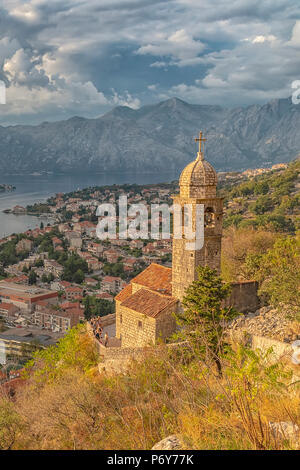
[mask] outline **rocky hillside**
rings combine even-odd
[[[233,320],[232,324],[230,326],[230,330],[234,333],[238,333],[242,337],[246,333],[252,334],[260,336],[264,336],[289,343],[299,339],[300,335],[300,323],[294,320],[295,311],[290,307],[281,305],[277,308],[270,306],[265,306],[253,313],[240,316]]]
[[[118,107],[105,115],[95,119],[75,117],[65,121],[52,123],[46,122],[36,126],[20,126],[0,127],[0,165],[1,173],[44,171],[78,172],[83,171],[138,171],[149,172],[182,168],[195,156],[196,148],[193,139],[202,128],[208,140],[206,156],[218,170],[237,170],[288,161],[296,157],[300,151],[300,106],[293,105],[290,99],[276,100],[262,106],[256,105],[244,108],[226,109],[216,106],[192,105],[174,98],[155,105],[145,106],[136,111],[126,107]]]

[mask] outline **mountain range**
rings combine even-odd
[[[181,169],[195,157],[197,149],[194,139],[202,129],[207,139],[205,153],[206,157],[219,171],[224,170],[228,171],[265,166],[276,163],[290,161],[300,154],[300,106],[294,105],[290,98],[286,99],[274,100],[266,104],[228,109],[217,106],[189,104],[177,98],[173,98],[154,105],[144,106],[137,110],[126,107],[117,107],[103,116],[93,119],[75,117],[59,122],[45,122],[37,126],[21,125],[4,127],[0,126],[0,173],[63,172],[127,171],[150,172]]]

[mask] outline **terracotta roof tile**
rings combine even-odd
[[[130,284],[128,284],[120,293],[115,296],[115,300],[123,302],[124,301],[129,297],[132,295],[132,285]]]
[[[172,287],[171,283],[172,277],[172,269],[155,263],[153,263],[141,273],[131,280],[131,283],[135,283],[156,291],[166,295],[172,295]]]
[[[135,311],[150,317],[155,317],[163,310],[167,307],[178,301],[176,299],[168,296],[162,295],[156,292],[150,291],[146,289],[139,289],[136,293],[132,295],[124,301],[122,302],[122,306],[129,308]]]
[[[16,308],[14,304],[10,303],[1,302],[0,304],[0,308],[3,310],[10,311]]]
[[[121,278],[120,277],[110,276],[106,276],[104,277],[102,282],[110,282],[121,281]]]

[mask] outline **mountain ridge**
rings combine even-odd
[[[0,167],[3,174],[18,171],[29,173],[33,171],[74,172],[114,171],[118,170],[151,172],[171,169],[175,170],[184,167],[196,155],[196,146],[193,140],[200,130],[204,131],[207,139],[206,148],[206,158],[219,170],[237,170],[289,161],[297,157],[300,152],[300,136],[298,132],[300,125],[300,107],[293,105],[290,98],[271,101],[263,105],[254,105],[230,109],[215,105],[190,104],[178,98],[172,98],[157,104],[147,105],[135,110],[125,106],[119,106],[97,118],[87,118],[75,116],[63,121],[53,122],[44,122],[38,125],[0,126]]]

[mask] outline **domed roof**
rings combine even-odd
[[[203,159],[198,156],[196,160],[187,165],[181,174],[179,182],[180,186],[188,184],[198,186],[217,186],[217,174],[215,170],[210,163]]]
[[[202,138],[202,133],[200,133],[200,138],[195,140],[200,142],[199,149],[196,160],[187,165],[185,169],[182,171],[179,182],[180,188],[180,193],[182,197],[196,197],[203,198],[216,196],[217,174],[215,170],[210,163],[205,160],[202,150],[202,142],[206,140]]]

